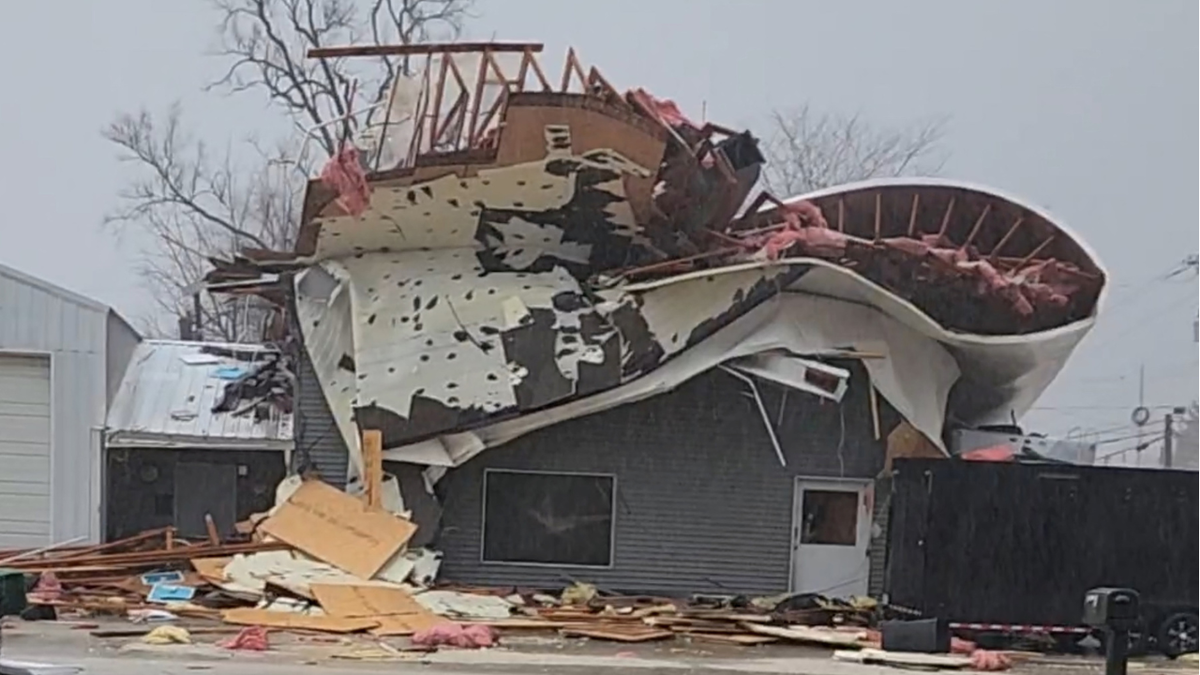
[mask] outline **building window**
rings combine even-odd
[[[614,533],[615,476],[609,475],[524,472],[489,469],[484,473],[482,562],[611,567]]]
[[[805,489],[803,493],[801,544],[852,546],[857,544],[858,493],[845,491]]]

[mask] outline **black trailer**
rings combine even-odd
[[[885,587],[889,604],[915,614],[942,619],[961,631],[1004,633],[1058,633],[1060,637],[1090,633],[1081,623],[1083,597],[1089,589],[1108,586],[1133,588],[1140,593],[1143,610],[1142,640],[1171,655],[1195,650],[1198,585],[1198,473],[1037,463],[897,459],[892,477]]]

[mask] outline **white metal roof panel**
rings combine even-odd
[[[139,344],[130,362],[108,414],[106,439],[109,446],[214,449],[291,449],[294,417],[273,406],[267,418],[257,421],[253,412],[241,415],[212,411],[228,381],[218,376],[222,369],[245,364],[231,358],[215,357],[202,350],[206,346],[231,348],[243,351],[271,351],[265,347],[250,345],[229,345],[163,340],[147,340]]]

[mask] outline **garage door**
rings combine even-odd
[[[50,377],[49,359],[45,357],[12,356],[0,354],[0,550],[49,544],[50,524]]]

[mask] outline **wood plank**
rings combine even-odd
[[[383,442],[382,431],[369,429],[362,432],[362,447],[364,466],[364,473],[367,505],[372,508],[381,508],[382,504],[381,494],[382,490],[383,470],[382,460],[383,450]]]
[[[232,557],[214,557],[210,558],[194,558],[189,561],[193,568],[200,576],[209,581],[215,583],[222,583],[226,581],[225,568],[233,559]]]
[[[564,636],[585,637],[604,640],[633,643],[665,639],[674,636],[673,631],[644,626],[635,626],[612,625],[608,626],[584,627],[573,627],[565,628],[560,631]]]
[[[855,651],[843,650],[834,651],[833,659],[846,662],[909,667],[959,669],[970,666],[971,661],[970,657],[939,654],[929,654],[901,652],[891,652],[878,649],[864,649]]]
[[[776,626],[751,623],[744,623],[743,627],[751,632],[792,641],[839,647],[859,647],[861,643],[858,634],[840,632],[829,629],[805,626]]]
[[[728,644],[742,646],[752,646],[777,642],[778,638],[768,636],[742,633],[738,634],[722,634],[698,632],[694,632],[686,634],[691,638],[702,641],[723,644]]]
[[[227,623],[241,625],[261,626],[280,629],[309,630],[336,633],[352,633],[370,629],[379,625],[378,621],[368,618],[348,618],[325,616],[313,616],[294,613],[251,608],[236,608],[227,610],[221,613],[221,619]]]
[[[326,613],[332,616],[348,618],[372,617],[421,613],[428,611],[417,602],[407,590],[397,587],[378,585],[328,584],[315,583],[311,585],[312,593]]]
[[[308,58],[330,58],[392,56],[468,53],[488,51],[497,53],[506,52],[525,52],[540,53],[544,48],[543,43],[483,42],[462,42],[460,43],[441,43],[378,45],[357,45],[326,47],[310,49],[307,54]]]
[[[369,509],[363,502],[320,481],[305,481],[274,514],[260,525],[261,530],[317,559],[340,568],[365,580],[373,577],[408,541],[417,529],[413,523],[381,510]]]

